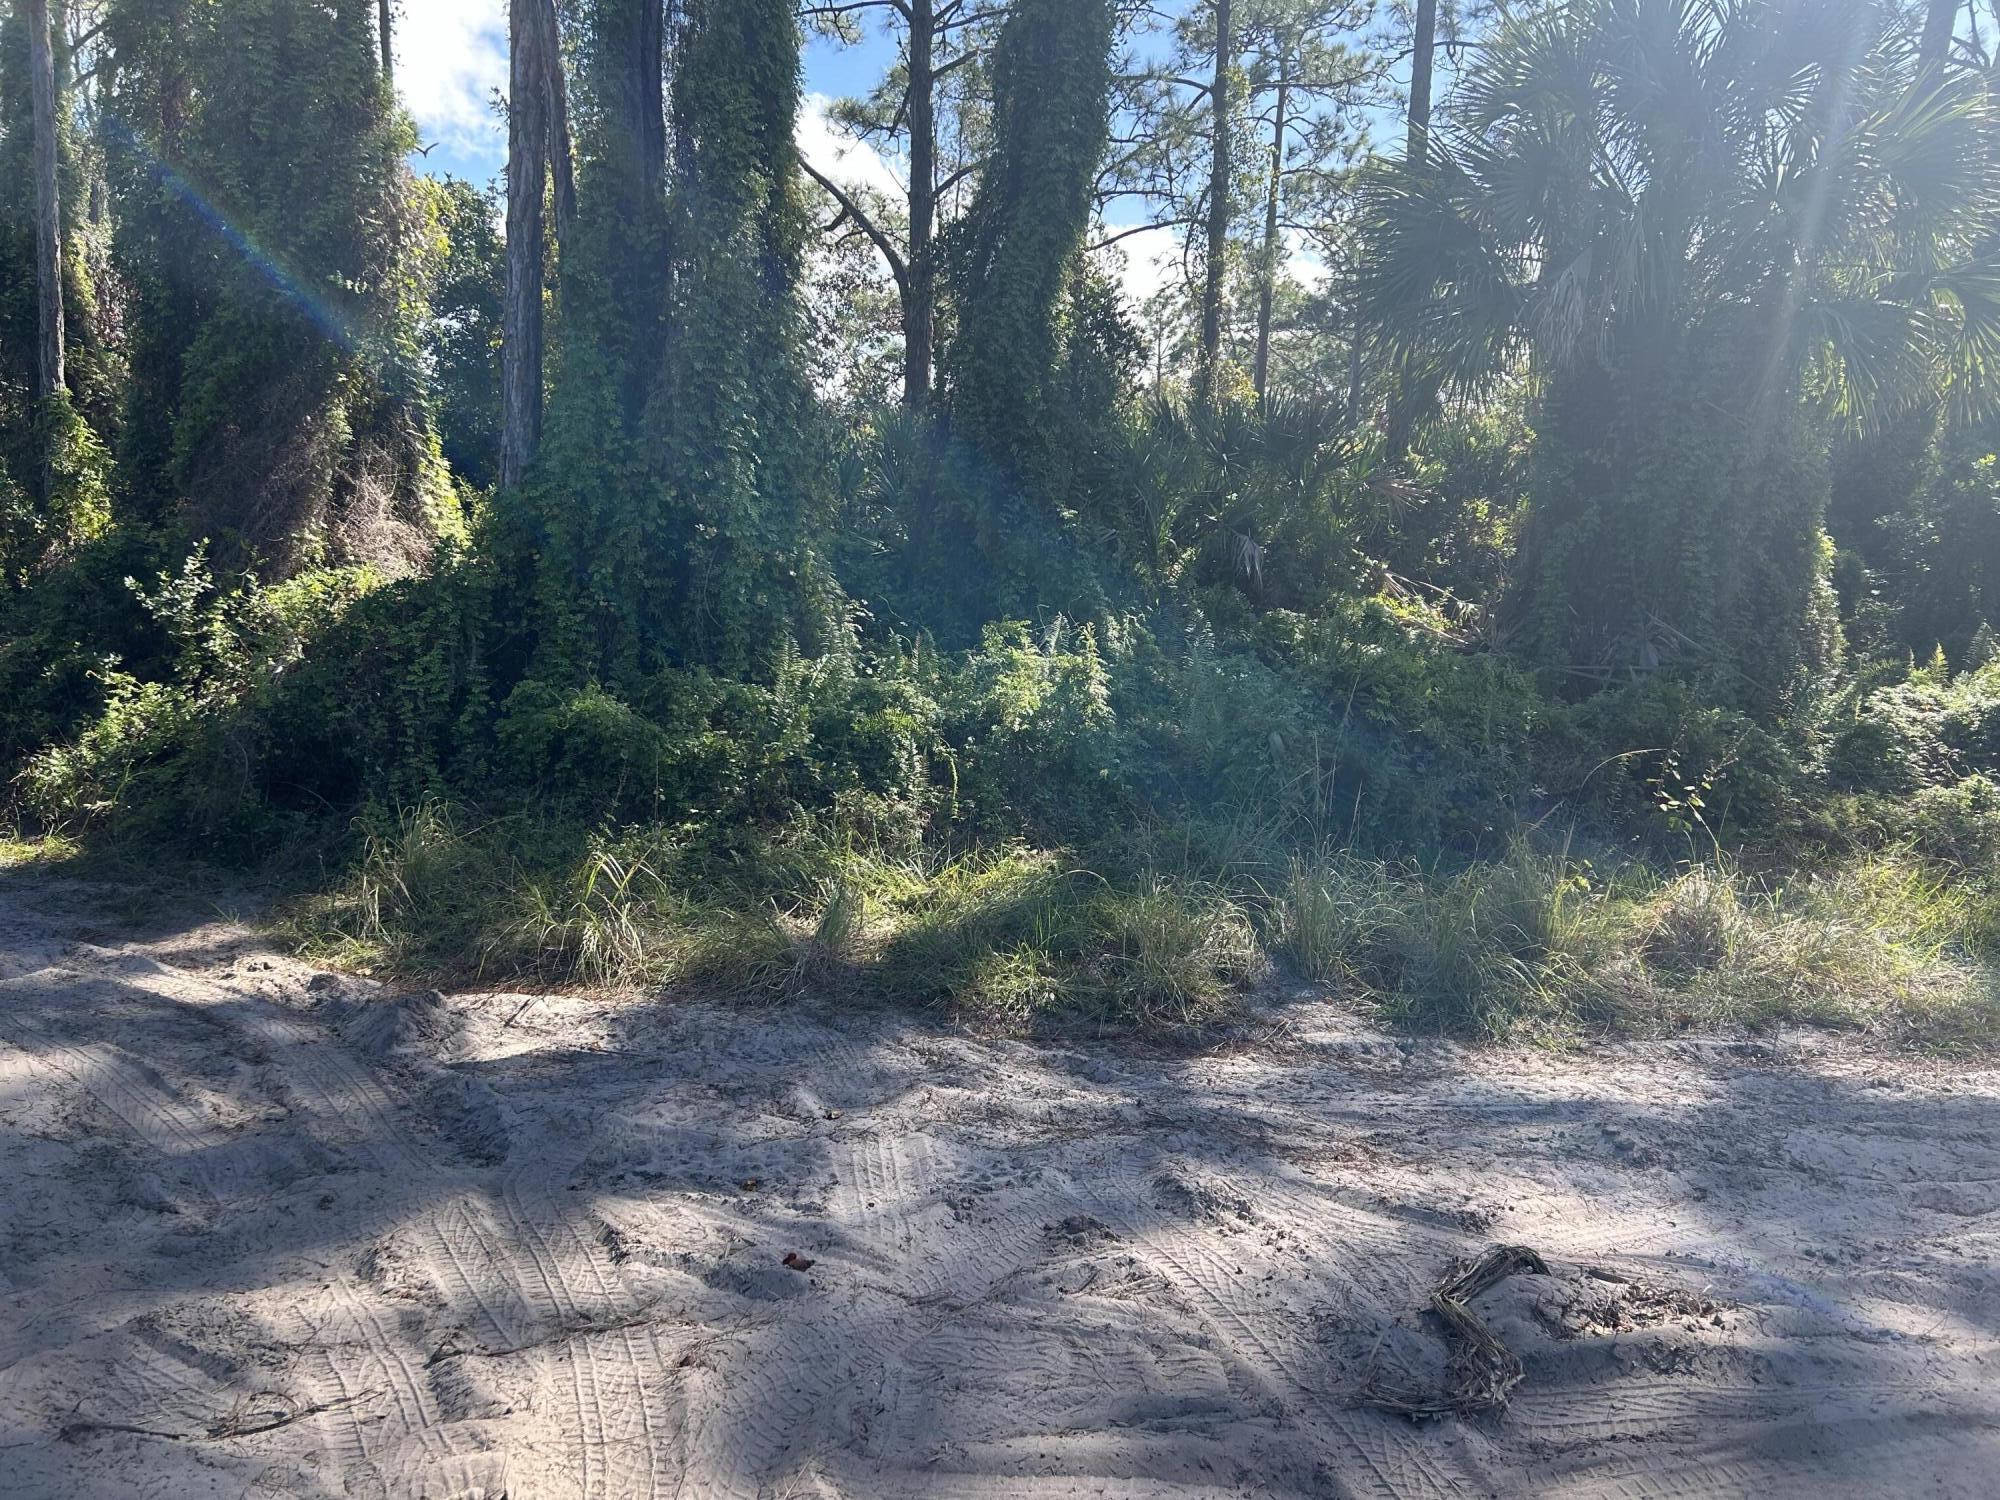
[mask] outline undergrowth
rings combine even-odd
[[[17,775],[11,800],[24,818],[101,842],[260,869],[294,893],[287,919],[305,951],[334,965],[455,982],[686,988],[777,999],[809,992],[942,1009],[986,1028],[1201,1026],[1234,1016],[1269,978],[1332,985],[1413,1031],[1528,1040],[1808,1021],[1961,1048],[1993,1036],[1994,858],[2000,851],[2000,669],[1910,669],[1891,687],[1855,688],[1797,743],[1661,678],[1563,703],[1408,599],[1347,600],[1312,616],[1270,609],[1234,648],[1164,614],[988,625],[973,646],[847,632],[812,658],[788,647],[753,681],[676,667],[566,684],[471,630],[499,581],[471,562],[391,585],[357,569],[307,574],[277,587],[217,580],[198,562],[124,586],[159,670],[146,679],[107,659],[90,670],[97,701],[60,734],[30,693],[0,707],[15,740],[43,742]],[[1557,815],[1619,845],[1570,845],[1540,833]],[[34,625],[51,640],[63,629],[59,610]]]

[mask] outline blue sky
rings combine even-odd
[[[430,151],[423,164],[429,172],[454,174],[482,184],[500,173],[505,155],[502,128],[493,108],[494,95],[506,82],[506,0],[401,0],[397,25],[397,80]],[[883,71],[894,52],[889,40],[875,31],[863,45],[848,50],[814,38],[807,47],[805,85],[810,102],[863,91]]]

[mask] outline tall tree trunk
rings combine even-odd
[[[666,144],[666,115],[664,93],[664,43],[665,21],[661,0],[636,0],[630,19],[630,30],[621,35],[621,65],[617,91],[621,130],[634,153],[634,167],[641,190],[650,195],[664,191]]]
[[[1427,163],[1430,154],[1437,0],[1418,0],[1415,24],[1405,165],[1419,167]],[[1400,377],[1387,403],[1388,446],[1391,456],[1399,458],[1407,456],[1415,422],[1411,412],[1412,387],[1406,375]],[[1361,331],[1357,326],[1357,349]]]
[[[1920,58],[1924,63],[1940,65],[1948,61],[1963,0],[1929,0],[1920,46]]]
[[[540,32],[536,49],[542,72],[541,89],[546,131],[545,145],[551,170],[558,248],[567,243],[578,213],[562,47],[556,0],[539,0],[536,10]],[[664,153],[664,122],[661,127],[660,150]]]
[[[551,124],[547,72],[551,62],[559,68],[561,59],[544,57],[548,34],[542,13],[552,0],[510,0],[509,156],[507,166],[507,292],[503,323],[500,482],[504,488],[519,484],[539,448],[543,412],[544,193]]]
[[[1211,95],[1213,134],[1206,249],[1206,278],[1202,308],[1202,362],[1199,374],[1200,392],[1204,402],[1213,402],[1219,375],[1230,205],[1232,133],[1231,85],[1233,56],[1232,0],[1216,0],[1216,53]]]
[[[58,167],[58,111],[48,0],[25,0],[31,74],[39,340],[36,380],[36,398],[45,399],[65,389],[63,301],[63,270]]]
[[[1348,362],[1348,385],[1345,416],[1346,427],[1353,428],[1360,423],[1363,392],[1363,356],[1365,332],[1364,322],[1357,308],[1351,322]]]
[[[392,0],[378,0],[379,36],[382,76],[386,81],[394,82]]]
[[[905,351],[904,404],[912,413],[924,410],[930,403],[935,333],[935,296],[934,233],[937,209],[935,85],[935,31],[934,0],[910,0],[908,18],[910,177],[909,188],[910,236],[904,323]]]
[[[1260,400],[1267,394],[1276,286],[1279,274],[1280,244],[1280,218],[1289,96],[1289,55],[1281,49],[1275,106],[1270,171],[1267,192],[1256,353],[1253,371],[1253,387]]]
[[[1431,121],[1437,11],[1437,0],[1418,0],[1415,25],[1408,121],[1407,162],[1413,165],[1423,162],[1427,158]]]

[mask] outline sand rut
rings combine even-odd
[[[1988,1376],[2000,1348],[2000,1078],[1886,1061],[1822,1040],[1785,1038],[1754,1061],[1708,1045],[1637,1047],[1577,1058],[1390,1044],[1330,1004],[1273,1012],[1274,1045],[1192,1060],[937,1036],[916,1020],[800,1004],[756,1012],[576,997],[411,997],[309,972],[223,924],[110,936],[91,888],[16,878],[0,890],[0,1492],[10,1497],[184,1496],[603,1497],[1432,1496],[1987,1495],[2000,1464],[2000,1401]],[[1535,1249],[1543,1269],[1482,1288],[1469,1307],[1522,1376],[1505,1412],[1415,1424],[1361,1403],[1370,1376],[1437,1390],[1453,1347],[1424,1305],[1451,1267],[1503,1242]]]

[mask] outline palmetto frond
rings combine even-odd
[[[1376,311],[1398,356],[1422,362],[1441,382],[1470,388],[1499,371],[1523,340],[1528,302],[1528,246],[1508,243],[1495,233],[1478,181],[1449,157],[1425,170],[1380,169],[1363,182],[1364,225],[1375,252],[1361,263],[1359,294],[1363,305]]]
[[[1842,413],[1863,421],[1942,385],[1967,402],[2000,368],[2000,130],[1984,83],[1920,72],[1899,40],[1885,0],[1569,0],[1506,26],[1438,129],[1432,161],[1379,169],[1365,181],[1360,293],[1402,365],[1443,385],[1474,386],[1531,349],[1540,368],[1616,363],[1621,350],[1645,350],[1734,308],[1771,325],[1771,345]]]

